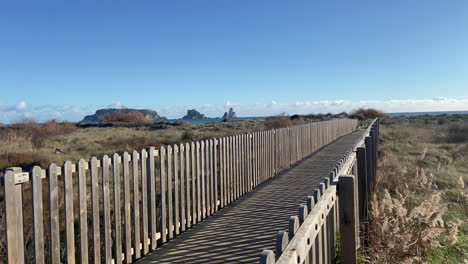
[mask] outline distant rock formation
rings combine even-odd
[[[148,109],[121,109],[109,108],[107,109],[101,109],[97,110],[95,114],[91,115],[85,116],[82,122],[89,123],[97,123],[103,121],[104,117],[105,116],[112,113],[117,111],[134,112],[139,112],[143,114],[148,120],[153,121],[163,121],[168,119],[165,117],[161,117],[156,111]]]
[[[225,112],[222,118],[225,119],[232,119],[237,117],[236,113],[234,112],[232,106],[229,110],[229,112]]]
[[[181,118],[184,119],[204,119],[207,117],[203,114],[202,114],[195,109],[190,109],[192,110],[187,110],[187,114],[183,117]]]
[[[4,124],[0,122],[0,128],[6,127],[6,125],[4,125]]]

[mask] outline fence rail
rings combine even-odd
[[[36,166],[29,172],[23,172],[21,168],[9,168],[4,172],[3,183],[6,218],[5,225],[7,245],[7,263],[21,263],[34,261],[38,263],[102,263],[131,263],[228,205],[263,182],[335,139],[354,130],[357,124],[356,120],[338,119],[290,127],[167,146],[156,149],[152,147],[130,153],[115,154],[98,159],[94,157],[87,161],[80,159],[75,165],[68,160],[61,167],[52,163],[46,170]],[[33,215],[26,222],[26,215]]]
[[[366,244],[368,240],[366,224],[368,215],[368,205],[371,193],[375,184],[377,152],[379,128],[379,120],[375,119],[368,127],[361,140],[348,150],[344,156],[329,174],[324,176],[324,180],[314,192],[312,196],[307,197],[307,204],[299,205],[298,215],[290,218],[288,231],[278,231],[275,251],[265,249],[260,256],[260,263],[267,264],[335,263],[337,259],[335,246],[338,232],[340,240],[341,264],[357,263],[356,251],[362,243]]]

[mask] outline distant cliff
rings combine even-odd
[[[97,110],[95,114],[91,115],[85,116],[82,122],[89,123],[97,123],[103,121],[105,115],[111,114],[118,111],[131,112],[138,112],[142,114],[146,118],[151,121],[163,121],[168,119],[160,116],[156,111],[148,109],[121,109],[110,108],[106,109],[101,109]]]
[[[185,115],[185,116],[181,118],[184,119],[204,119],[207,117],[203,114],[202,114],[196,110],[194,109],[191,110],[187,110],[187,115]]]
[[[222,118],[225,119],[229,119],[236,118],[237,116],[235,112],[234,113],[232,106],[229,110],[229,112],[225,112]]]

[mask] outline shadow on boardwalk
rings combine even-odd
[[[235,202],[199,224],[165,244],[139,261],[140,264],[147,263],[258,263],[260,255],[263,249],[275,249],[275,236],[279,230],[288,230],[288,220],[291,215],[297,215],[298,204],[305,204],[307,196],[312,195],[314,189],[323,179],[349,148],[361,138],[363,132],[355,132],[338,139],[310,156],[301,162],[258,187],[252,192],[245,195]]]

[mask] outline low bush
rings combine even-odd
[[[461,125],[459,124],[456,124],[449,126],[448,131],[447,138],[449,143],[455,143],[468,142],[468,124]]]
[[[287,116],[272,116],[265,119],[265,127],[268,129],[273,129],[291,126],[292,123],[290,118]]]
[[[103,121],[106,122],[123,122],[144,123],[148,123],[153,122],[147,118],[140,112],[131,111],[123,110],[119,110],[108,114],[103,117]]]
[[[351,113],[351,117],[354,117],[360,120],[372,119],[377,118],[384,118],[388,116],[386,113],[380,110],[375,109],[371,108],[359,108]]]

